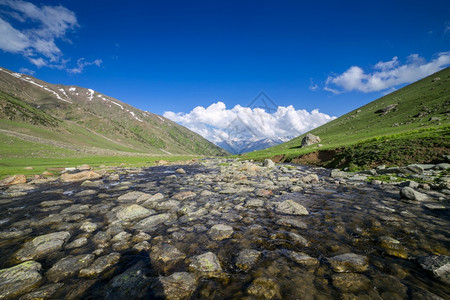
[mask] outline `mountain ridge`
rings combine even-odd
[[[87,147],[93,147],[102,152],[112,152],[117,151],[118,155],[141,153],[145,155],[223,155],[227,153],[197,134],[161,116],[135,108],[128,104],[88,88],[71,85],[50,84],[32,76],[13,72],[4,68],[0,68],[0,128],[7,131],[21,133],[52,140],[59,142],[73,144],[80,152]]]

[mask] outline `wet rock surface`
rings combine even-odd
[[[358,173],[299,166],[291,166],[224,159],[206,159],[193,164],[160,166],[134,169],[116,168],[113,173],[78,169],[62,177],[39,183],[24,183],[0,187],[0,271],[0,298],[45,299],[302,299],[424,299],[449,299],[450,214],[449,196],[450,178],[445,174],[447,165],[417,165],[395,168],[384,168]],[[405,179],[404,183],[370,182],[370,177],[376,173]]]

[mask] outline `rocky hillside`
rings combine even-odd
[[[0,67],[0,137],[14,137],[16,145],[20,146],[20,140],[31,141],[46,145],[56,146],[71,151],[84,152],[88,151],[100,154],[125,153],[141,153],[159,155],[178,155],[182,154],[207,155],[222,155],[227,153],[206,140],[199,135],[161,116],[145,111],[140,110],[118,100],[87,88],[50,84],[27,75],[12,72]]]
[[[330,167],[349,167],[353,168],[372,167],[383,164],[392,165],[406,165],[412,163],[428,163],[441,161],[443,155],[449,154],[450,142],[450,67],[374,101],[288,142],[265,150],[247,154],[245,157],[256,159],[273,158],[279,161],[291,161],[301,163],[310,163]],[[320,137],[321,142],[302,148],[302,139],[309,133]]]

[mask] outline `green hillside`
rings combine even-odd
[[[309,132],[320,137],[320,144],[312,145],[301,149],[301,141],[305,134],[283,144],[260,151],[244,154],[243,157],[259,160],[266,158],[272,158],[278,161],[314,164],[329,167],[335,167],[366,168],[381,164],[396,165],[418,162],[429,162],[442,160],[442,154],[449,154],[450,144],[450,67],[361,107],[342,116]]]
[[[96,155],[105,156],[139,156],[208,155],[226,155],[226,152],[195,133],[161,116],[140,110],[116,99],[86,88],[50,84],[33,77],[0,68],[0,149],[1,159],[28,157],[38,158],[65,157],[79,157]]]

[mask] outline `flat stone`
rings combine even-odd
[[[83,172],[74,173],[76,174],[65,173],[61,175],[60,180],[63,182],[74,182],[88,180],[94,180],[99,179],[103,176],[93,171],[81,171]]]
[[[114,265],[118,262],[120,258],[120,254],[116,252],[113,252],[109,254],[98,258],[92,263],[90,267],[80,270],[79,275],[80,277],[93,278],[97,277],[102,273]]]
[[[153,262],[172,263],[177,262],[186,258],[186,255],[182,252],[178,250],[175,246],[168,244],[164,244],[152,247],[152,251],[150,253],[150,257]]]
[[[226,239],[231,237],[233,233],[233,229],[231,226],[223,224],[217,224],[213,226],[212,226],[208,233],[213,240],[221,240]]]
[[[380,241],[381,247],[383,247],[387,254],[398,257],[406,259],[408,258],[408,255],[406,249],[401,243],[401,242],[391,237],[387,236],[382,236],[381,238],[380,236]]]
[[[245,204],[245,207],[252,208],[256,208],[265,206],[264,205],[264,200],[260,199],[248,199]]]
[[[92,241],[98,246],[102,248],[107,247],[109,246],[110,238],[111,240],[111,235],[106,232],[102,231],[98,231],[92,238]]]
[[[155,210],[169,210],[174,208],[179,207],[180,203],[181,202],[176,200],[170,199],[162,202],[160,202],[156,205]]]
[[[284,226],[293,227],[304,229],[308,229],[308,225],[300,220],[296,217],[290,217],[284,216],[280,218],[278,218],[275,220],[276,224]]]
[[[23,230],[5,231],[0,232],[0,239],[12,239],[24,236],[30,234],[32,231],[32,229],[25,229]]]
[[[120,242],[129,240],[132,236],[133,235],[127,232],[123,231],[121,232],[116,234],[111,240],[111,242]]]
[[[8,299],[15,298],[23,294],[28,292],[37,287],[41,284],[42,278],[40,273],[41,269],[41,264],[37,262],[33,261],[28,261],[15,266],[9,268],[0,270],[0,299]]]
[[[173,199],[181,201],[186,200],[193,199],[196,195],[197,194],[191,191],[183,191],[185,192],[180,192],[173,195],[172,197]]]
[[[52,283],[54,284],[49,284],[41,287],[32,291],[32,292],[26,294],[20,297],[19,300],[27,300],[48,299],[52,299],[52,295],[59,289],[65,285],[62,283]]]
[[[81,237],[73,241],[65,246],[65,249],[69,249],[78,248],[83,246],[87,244],[88,243],[88,239],[85,237]]]
[[[301,252],[289,251],[288,253],[288,257],[293,261],[299,264],[304,267],[309,268],[315,268],[319,266],[319,262],[317,259],[310,256],[306,254]]]
[[[31,260],[42,257],[52,252],[60,250],[65,242],[70,238],[70,233],[65,231],[61,232],[57,232],[39,236],[30,241],[26,242],[21,249],[14,254],[14,257],[17,261],[22,262],[27,260]]]
[[[150,196],[147,194],[142,192],[136,191],[132,191],[134,192],[129,192],[125,194],[118,197],[118,201],[121,202],[135,202],[141,197],[146,196]]]
[[[222,268],[218,256],[211,252],[206,253],[192,257],[191,262],[189,265],[189,270],[197,272],[201,276],[211,278],[216,278],[222,276]]]
[[[275,210],[276,212],[284,214],[297,215],[308,215],[309,213],[305,207],[298,203],[292,200],[286,200],[282,202],[277,204]]]
[[[84,213],[88,212],[90,207],[88,205],[82,204],[74,204],[61,211],[61,214],[69,214],[80,213]]]
[[[136,204],[132,204],[132,205],[127,206],[122,209],[116,214],[117,218],[123,221],[133,221],[142,219],[152,214],[153,213],[149,210],[141,206]]]
[[[169,276],[159,276],[157,282],[153,285],[153,289],[156,291],[155,296],[163,298],[169,300],[179,300],[188,299],[192,296],[196,289],[197,283],[196,277],[187,272],[176,272]]]
[[[49,281],[54,282],[58,282],[62,280],[73,276],[77,274],[80,270],[89,266],[94,260],[95,256],[92,254],[82,254],[84,255],[72,256],[68,256],[60,260],[56,263],[47,271],[46,276]]]
[[[49,201],[44,201],[39,204],[42,207],[49,207],[62,205],[71,204],[74,202],[71,200],[53,200]]]
[[[75,194],[74,195],[74,196],[79,197],[89,196],[96,195],[98,192],[96,190],[88,189],[89,190],[84,190]]]
[[[345,273],[341,274],[332,274],[332,282],[334,287],[343,292],[357,292],[363,290],[367,290],[370,286],[370,279],[365,276],[360,274],[354,273]]]
[[[247,290],[247,292],[249,295],[257,297],[259,299],[282,299],[279,285],[275,280],[271,278],[259,277],[254,280],[250,285]]]
[[[172,217],[169,213],[165,213],[163,214],[153,215],[146,218],[137,223],[133,228],[136,230],[140,230],[144,231],[148,230],[152,230],[159,225],[167,221]]]
[[[240,251],[236,261],[236,266],[242,270],[246,271],[253,267],[261,255],[261,252],[256,250],[250,249],[246,249],[241,251]]]
[[[365,256],[359,255],[352,253],[345,253],[347,254],[338,255],[327,259],[331,266],[335,272],[365,272],[368,268],[368,258]]]

